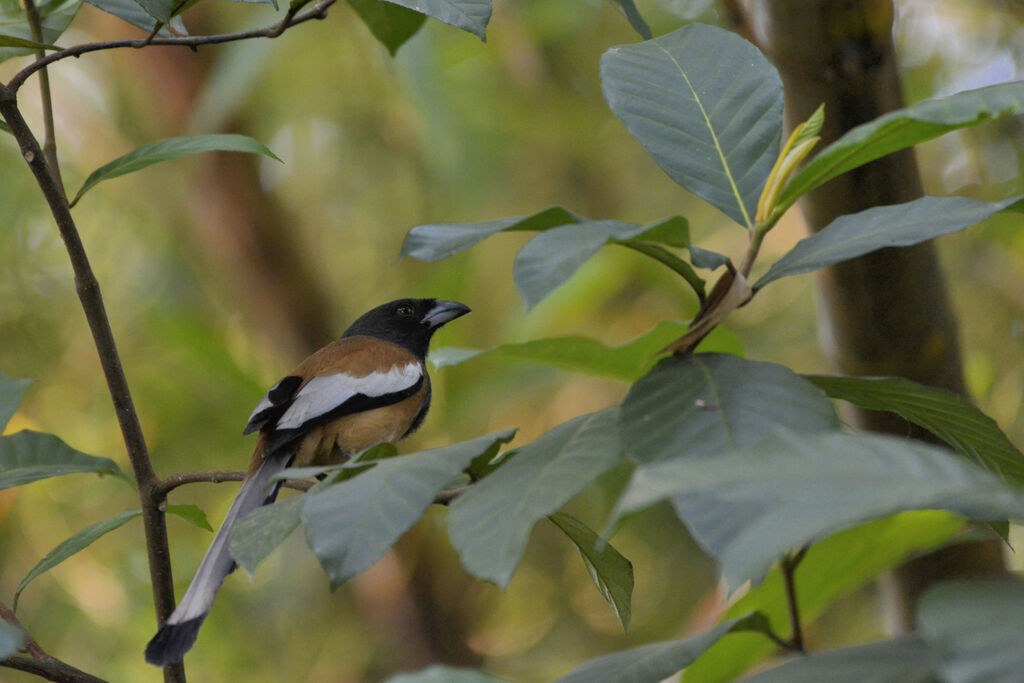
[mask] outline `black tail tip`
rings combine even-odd
[[[203,621],[203,615],[180,623],[165,623],[145,647],[145,658],[148,663],[161,667],[181,661],[186,653],[195,643],[199,629]]]

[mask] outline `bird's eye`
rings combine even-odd
[[[402,304],[398,306],[396,311],[399,316],[405,318],[410,318],[414,316],[415,312],[413,306],[406,304]]]

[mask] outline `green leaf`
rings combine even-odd
[[[401,248],[400,257],[410,256],[422,261],[433,262],[445,259],[469,248],[488,237],[504,231],[540,231],[559,226],[586,220],[560,207],[553,207],[529,216],[472,223],[451,223],[427,224],[414,227],[408,233]]]
[[[841,216],[817,233],[798,242],[795,247],[773,264],[754,286],[756,290],[775,280],[823,268],[886,247],[899,247],[913,245],[939,236],[962,231],[1022,199],[1017,197],[996,202],[984,202],[965,197],[935,197],[927,196],[902,204],[875,207],[853,214]]]
[[[502,587],[507,586],[521,559],[531,530],[537,521],[557,511],[598,476],[616,464],[622,455],[617,426],[617,406],[602,411],[577,417],[552,429],[533,442],[517,449],[515,457],[492,473],[476,483],[450,505],[448,522],[449,534],[465,568],[474,576]]]
[[[852,129],[823,150],[793,178],[782,194],[780,205],[784,208],[790,206],[801,195],[845,172],[896,151],[939,136],[958,128],[974,125],[988,119],[1024,113],[1024,81],[990,86],[924,101],[909,107],[891,112]]]
[[[135,0],[84,0],[101,10],[111,14],[147,32],[151,32],[159,21],[154,18]],[[180,17],[174,17],[163,26],[158,33],[162,36],[180,35],[187,36],[188,32]],[[168,30],[168,27],[173,29],[174,33]]]
[[[9,436],[0,437],[0,490],[29,483],[46,478],[75,473],[121,474],[117,465],[110,459],[88,455],[70,447],[55,435],[25,430]]]
[[[819,135],[824,123],[825,117],[824,103],[818,107],[818,108],[804,123],[798,135],[793,138],[790,149],[795,149],[808,140]]]
[[[895,437],[837,432],[802,434],[780,431],[758,444],[706,460],[682,459],[637,469],[616,507],[616,516],[640,509],[659,501],[697,492],[729,504],[693,509],[703,526],[714,530],[712,552],[720,562],[725,583],[734,590],[747,580],[758,584],[775,561],[786,554],[843,529],[906,510],[943,509],[984,521],[992,519],[1024,519],[1024,494],[993,475],[937,447]]]
[[[300,514],[308,543],[327,573],[333,589],[367,569],[383,555],[391,545],[420,518],[439,492],[476,457],[492,448],[495,442],[507,443],[514,436],[515,430],[506,430],[449,446],[381,460],[362,474],[331,486],[322,493],[305,498]]]
[[[504,683],[504,679],[500,679],[476,670],[438,665],[435,665],[417,672],[396,674],[386,679],[385,683]]]
[[[170,504],[166,506],[166,512],[177,516],[187,521],[197,527],[208,531],[213,532],[213,528],[210,524],[206,515],[199,507],[191,504]]]
[[[25,641],[25,633],[20,629],[0,619],[0,661],[18,653]]]
[[[1024,483],[1024,455],[1011,443],[995,421],[965,399],[947,390],[930,387],[902,378],[870,378],[806,375],[807,379],[825,391],[831,398],[845,400],[863,408],[892,412],[927,430],[944,441],[959,453],[979,465],[1018,483]]]
[[[605,97],[614,113],[674,181],[706,200],[743,225],[751,229],[759,197],[778,154],[782,124],[783,92],[777,71],[753,45],[727,30],[700,24],[692,24],[664,36],[637,44],[613,47],[601,59],[601,77]]]
[[[656,643],[593,659],[578,666],[560,678],[554,683],[659,683],[688,666],[717,641],[730,633],[748,630],[763,630],[764,624],[757,614],[745,618],[726,621],[703,633],[686,639]]]
[[[798,431],[820,431],[840,428],[832,405],[823,392],[784,366],[722,354],[701,353],[682,358],[670,357],[662,360],[631,388],[622,405],[621,422],[624,441],[628,454],[639,463],[649,463],[677,458],[702,459],[730,449],[754,444],[780,427]]]
[[[402,45],[418,32],[426,19],[425,15],[402,6],[381,0],[348,0],[350,5],[375,37],[388,49],[393,57]]]
[[[121,513],[111,519],[93,524],[72,536],[58,545],[33,567],[18,585],[15,591],[15,602],[21,593],[31,581],[87,547],[103,536],[142,514],[140,510],[130,510]]]
[[[939,669],[943,680],[952,683],[1012,683],[1019,680],[1024,669],[1024,582],[1017,580],[977,580],[948,582],[937,586],[926,593],[919,606],[916,620],[920,633],[940,662]]]
[[[228,151],[261,154],[277,160],[277,157],[263,144],[249,137],[235,134],[212,134],[186,137],[169,138],[143,146],[103,166],[92,173],[70,203],[73,205],[90,189],[100,182],[140,170],[157,163],[168,161],[195,154],[213,151]]]
[[[172,20],[183,12],[196,4],[200,0],[135,0],[152,18],[164,24],[170,24]],[[151,31],[155,24],[151,23],[148,28]]]
[[[943,511],[916,511],[904,513],[846,530],[812,545],[796,570],[795,581],[798,587],[800,612],[805,625],[811,624],[838,599],[851,594],[865,585],[880,573],[901,563],[908,557],[938,547],[964,528],[963,520]],[[752,634],[738,634],[716,644],[685,672],[683,683],[724,683],[735,680],[743,673],[777,649],[773,642]],[[788,637],[790,620],[784,583],[780,570],[776,566],[760,585],[753,587],[729,608],[723,618],[733,618],[755,611],[765,614],[775,633]]]
[[[24,393],[32,383],[33,380],[7,377],[0,371],[0,433],[4,429],[21,404]]]
[[[645,40],[650,40],[653,36],[649,27],[636,7],[634,0],[612,0],[628,20],[630,24],[639,35]]]
[[[252,575],[260,563],[278,546],[283,542],[300,523],[300,517],[304,496],[298,495],[276,503],[255,509],[243,518],[231,531],[230,554],[237,564]]]
[[[13,134],[10,128],[6,122],[0,121],[0,130],[9,134]]]
[[[8,47],[0,47],[0,61],[33,53],[38,45],[22,8],[18,2],[0,2],[0,34],[9,39],[19,39],[31,42],[31,46],[23,44],[15,45],[9,42],[0,44]],[[81,0],[44,0],[36,4],[41,19],[42,39],[41,44],[51,49],[74,18],[81,4]]]
[[[613,608],[624,630],[628,630],[631,614],[631,596],[634,584],[633,568],[631,562],[588,527],[574,517],[561,512],[557,512],[550,516],[551,521],[563,531],[576,546],[597,589]]]
[[[475,359],[484,358],[504,361],[529,362],[626,382],[634,382],[653,366],[660,350],[686,332],[689,324],[675,321],[663,321],[647,333],[622,345],[610,347],[594,339],[578,336],[543,339],[519,343],[504,344],[484,350],[443,347],[431,351],[429,359],[438,368],[456,365]],[[742,346],[737,336],[723,328],[717,328],[702,343],[702,350],[741,354]]]
[[[517,289],[529,310],[568,279],[588,260],[609,242],[630,240],[646,231],[646,227],[620,221],[606,221],[596,220],[561,226],[542,232],[530,240],[517,254],[514,264],[514,277]]]
[[[426,15],[439,21],[471,33],[484,41],[486,40],[486,28],[491,16],[492,6],[491,0],[385,0]]]
[[[12,36],[4,35],[0,34],[0,46],[7,47],[13,47],[28,48],[34,50],[39,49],[60,50],[61,48],[57,46],[33,41]]]
[[[820,683],[824,681],[835,683],[937,683],[930,649],[915,635],[858,646],[827,650],[793,658],[782,665],[758,674],[742,679],[743,683]]]

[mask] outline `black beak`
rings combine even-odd
[[[440,300],[435,302],[434,306],[424,315],[423,322],[431,329],[436,329],[454,319],[469,313],[472,310],[467,306],[458,302]]]

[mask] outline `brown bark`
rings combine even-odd
[[[786,126],[790,130],[825,102],[826,119],[821,146],[826,145],[851,128],[904,105],[892,35],[893,8],[891,0],[738,0],[724,3],[727,15],[745,36],[755,41],[779,69],[786,91]],[[840,372],[851,375],[895,375],[966,394],[956,324],[943,273],[932,243],[907,248],[885,249],[828,269],[821,274],[821,322],[826,332],[825,352]],[[841,176],[803,197],[799,204],[810,230],[817,232],[839,216],[878,206],[910,201],[923,193],[914,152],[905,149]],[[954,546],[911,561],[893,573],[890,593],[898,628],[910,628],[918,596],[933,582],[961,576],[1005,572],[998,542]],[[929,440],[931,436],[891,414],[858,410],[851,416],[857,427]]]

